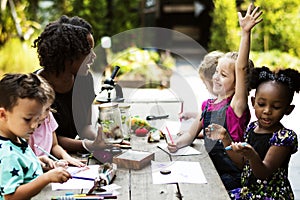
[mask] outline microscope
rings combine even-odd
[[[101,103],[118,102],[124,102],[123,93],[121,86],[115,83],[114,79],[116,76],[120,68],[119,66],[115,66],[115,67],[110,77],[106,79],[103,83],[103,84],[101,88],[100,95],[103,91],[107,91],[107,98],[105,99],[98,99],[97,101]],[[115,90],[116,94],[116,96],[113,100],[111,97],[112,90]]]

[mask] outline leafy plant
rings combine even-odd
[[[300,42],[299,38],[300,34],[300,23],[299,16],[300,4],[300,0],[285,0],[277,1],[275,4],[273,0],[256,0],[255,5],[260,7],[263,12],[263,22],[258,25],[254,29],[252,36],[252,49],[256,51],[265,51],[278,50],[282,52],[287,52],[292,55],[300,56]],[[249,2],[245,1],[242,9],[245,10]]]
[[[22,42],[17,38],[13,38],[1,48],[0,55],[0,76],[4,73],[10,72],[11,73],[17,72],[21,73],[32,72],[37,69],[39,68],[39,62],[37,54],[36,49],[32,48],[31,46],[31,42],[27,41],[26,42]]]
[[[136,47],[131,47],[124,50],[113,55],[112,62],[111,66],[120,66],[119,78],[120,80],[124,79],[137,80],[146,80],[146,82],[150,80],[157,81],[161,80],[165,77],[169,77],[172,72],[172,68],[175,67],[175,60],[168,51],[162,52],[151,50],[140,49]]]
[[[252,52],[250,53],[250,57],[253,61],[256,67],[266,66],[273,70],[277,69],[278,68],[291,68],[296,70],[300,70],[299,65],[300,67],[300,60],[298,57],[290,55],[290,54],[278,51],[279,50],[272,50],[274,51],[262,52]]]
[[[239,37],[237,29],[238,23],[238,19],[236,5],[235,1],[229,0],[214,0],[214,6],[215,6],[213,11],[211,14],[213,20],[212,23],[210,30],[211,34],[211,40],[209,44],[209,50],[213,50],[217,49],[224,52],[233,51],[237,51],[238,47]]]

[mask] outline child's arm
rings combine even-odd
[[[58,158],[60,158],[68,162],[68,164],[75,165],[73,166],[81,167],[85,166],[85,164],[76,159],[72,157],[59,145],[57,139],[56,134],[57,133],[53,132],[53,142],[51,150],[52,154]]]
[[[245,17],[242,17],[241,12],[238,13],[239,21],[242,30],[241,33],[241,38],[239,50],[235,68],[235,75],[236,79],[235,86],[235,94],[231,102],[231,106],[238,117],[241,117],[247,107],[248,98],[247,79],[247,72],[249,59],[250,45],[251,29],[257,24],[262,21],[260,17],[262,13],[257,6],[252,12],[253,4],[250,4],[247,10]]]
[[[180,137],[175,140],[174,144],[171,144],[171,142],[168,143],[168,150],[171,152],[175,152],[179,149],[185,146],[190,145],[200,132],[202,129],[202,120],[200,121],[202,113],[203,112],[200,112],[192,124],[188,132],[182,134]]]
[[[15,192],[10,194],[4,195],[4,199],[6,200],[23,199],[29,199],[38,194],[44,187],[50,183],[54,182],[63,183],[67,181],[72,176],[63,168],[59,167],[49,171],[41,175],[34,180],[28,183],[20,185],[15,191]]]
[[[268,151],[264,159],[265,160],[261,160],[259,155],[251,145],[247,144],[244,146],[239,143],[233,143],[230,138],[226,130],[223,126],[216,124],[211,124],[205,130],[208,137],[212,139],[218,139],[222,140],[224,147],[231,146],[233,150],[228,150],[227,153],[233,162],[240,168],[242,168],[245,160],[249,160],[251,169],[253,170],[255,177],[261,179],[265,179],[269,177],[282,165],[284,161],[289,160],[291,155],[292,147],[290,146],[271,146]]]
[[[223,126],[216,124],[212,123],[214,124],[210,124],[205,130],[206,133],[208,137],[214,140],[222,140],[223,146],[226,147],[227,147],[234,144],[239,145],[239,143],[233,143],[229,134]],[[244,157],[240,154],[232,150],[229,150],[225,153],[227,153],[231,160],[235,163],[238,168],[242,169],[242,168],[244,164]]]
[[[250,168],[251,168],[256,178],[263,179],[269,178],[280,166],[282,166],[283,162],[290,159],[291,153],[291,148],[293,147],[287,146],[274,146],[274,145],[270,147],[263,161],[261,159],[257,152],[248,144],[245,146],[241,146],[236,143],[231,145],[232,147],[232,152],[238,153],[243,156],[245,160],[249,160],[250,164]]]
[[[269,178],[280,166],[282,166],[283,162],[290,159],[291,153],[291,147],[287,146],[271,146],[268,151],[264,159],[265,160],[261,160],[259,156],[253,148],[253,153],[244,153],[245,158],[250,160],[250,166],[256,178],[263,179]],[[250,148],[248,147],[246,146],[246,148]]]

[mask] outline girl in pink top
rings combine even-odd
[[[33,145],[35,144],[41,147],[45,150],[50,153],[52,148],[53,142],[53,131],[54,133],[58,126],[58,125],[53,116],[52,112],[49,112],[49,113],[48,117],[44,120],[34,132],[31,136],[28,143],[30,145],[34,152],[37,156],[41,156],[45,154],[43,151]]]
[[[63,160],[69,164],[76,166],[81,167],[85,166],[85,164],[74,158],[69,155],[58,143],[55,131],[57,129],[58,125],[53,116],[51,106],[54,100],[55,96],[54,89],[48,84],[49,87],[44,88],[48,98],[48,102],[44,105],[42,114],[40,118],[40,124],[38,127],[30,137],[28,143],[36,155],[39,156],[46,154],[39,149],[35,144],[37,145],[49,153],[51,153],[55,157]],[[42,163],[44,170],[54,168],[56,163],[54,161],[46,164]],[[61,162],[60,164],[65,163]]]
[[[240,46],[238,54],[233,52],[226,53],[223,57],[219,58],[217,67],[212,79],[213,79],[213,91],[217,98],[205,101],[202,105],[202,109],[188,132],[183,134],[173,143],[168,143],[168,148],[170,152],[176,152],[178,149],[191,144],[200,132],[204,130],[202,134],[204,138],[205,142],[204,142],[206,149],[218,172],[226,189],[230,190],[240,186],[241,170],[237,168],[227,155],[222,144],[219,140],[213,140],[206,137],[205,129],[209,124],[214,123],[224,126],[230,134],[231,139],[235,141],[243,141],[243,133],[250,119],[250,112],[248,106],[248,89],[245,83],[251,62],[249,61],[250,41],[250,36],[251,30],[255,25],[261,21],[260,17],[262,13],[258,8],[252,9],[252,3],[247,10],[249,10],[243,18],[241,14],[239,14],[239,21],[242,29]]]

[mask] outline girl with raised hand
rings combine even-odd
[[[257,6],[255,9],[250,3],[246,14],[243,18],[239,13],[239,20],[242,30],[242,35],[239,53],[232,52],[226,53],[223,57],[219,58],[215,74],[213,76],[213,91],[217,96],[216,98],[207,100],[203,102],[201,111],[192,125],[189,132],[182,134],[173,144],[169,143],[168,148],[170,152],[174,152],[183,147],[191,144],[203,128],[204,143],[207,151],[217,170],[226,189],[229,190],[240,187],[241,170],[237,168],[225,152],[222,142],[208,138],[205,129],[210,123],[216,123],[224,127],[230,134],[229,136],[231,140],[238,142],[243,141],[243,134],[250,120],[250,112],[248,106],[248,89],[245,82],[248,73],[252,63],[249,59],[251,29],[257,24],[263,20],[260,17],[262,13]]]
[[[225,147],[230,145],[231,150],[226,151],[230,157],[239,167],[243,169],[242,176],[242,187],[230,191],[231,199],[294,199],[293,192],[288,177],[288,166],[292,154],[296,152],[298,147],[297,134],[292,130],[285,128],[281,122],[280,122],[284,115],[289,115],[295,107],[291,104],[295,92],[299,92],[300,88],[300,72],[290,69],[281,70],[274,72],[265,67],[261,68],[255,68],[251,77],[250,88],[256,89],[255,96],[251,98],[257,120],[249,125],[246,131],[244,144],[232,142],[228,137],[228,133],[223,127],[216,124],[212,124],[207,128],[207,132],[210,137],[216,139],[221,139]]]

